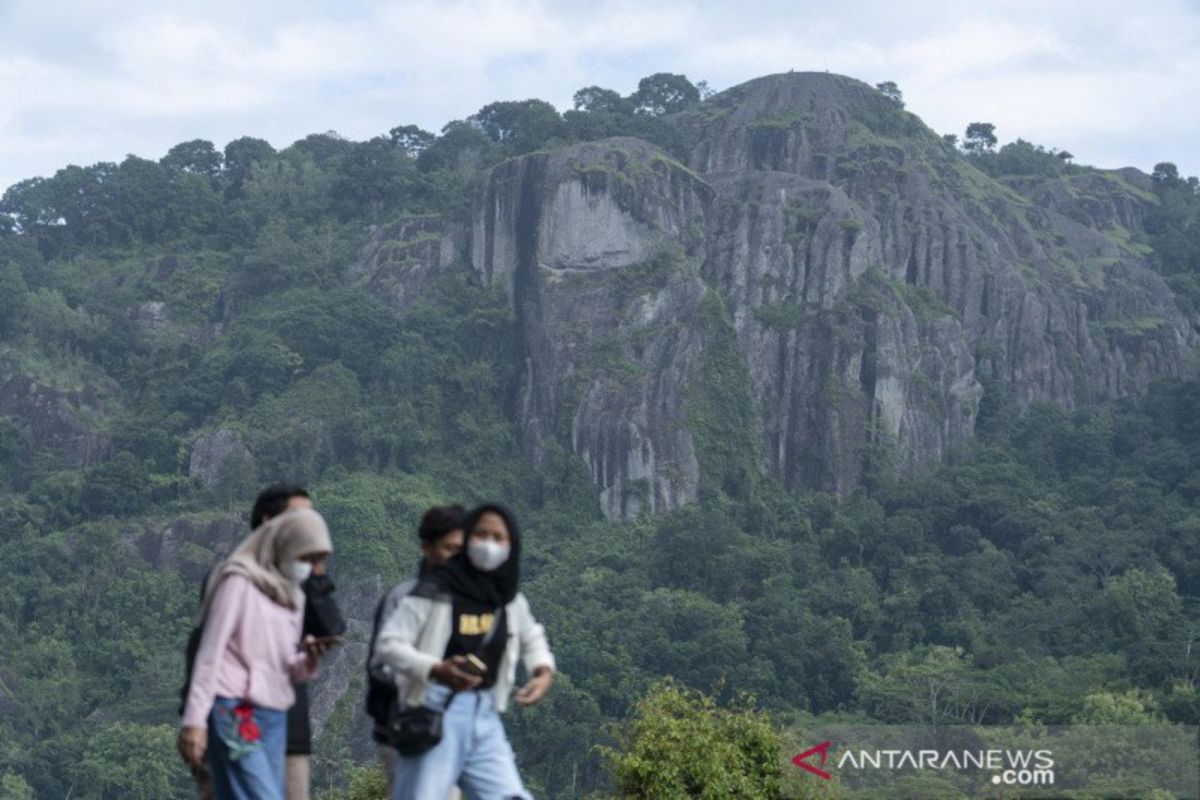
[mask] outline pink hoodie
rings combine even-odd
[[[182,721],[184,727],[205,728],[216,696],[245,700],[256,706],[277,710],[287,710],[296,701],[292,683],[306,681],[317,673],[309,669],[306,653],[297,649],[301,637],[303,608],[293,610],[274,602],[243,576],[233,574],[223,579],[214,596],[194,664],[189,693]]]

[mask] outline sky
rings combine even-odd
[[[544,99],[566,111],[577,88],[595,84],[629,94],[646,74],[680,72],[719,91],[764,74],[825,69],[871,82],[898,82],[908,108],[938,132],[960,134],[970,121],[993,122],[1001,142],[1021,138],[1072,152],[1080,163],[1149,170],[1160,161],[1174,161],[1188,176],[1200,172],[1200,0],[1052,0],[1003,0],[995,2],[739,0],[735,2],[532,0],[413,1],[147,0],[0,0],[0,191],[23,178],[51,175],[62,166],[121,160],[128,154],[159,159],[173,144],[201,137],[222,146],[243,134],[266,139],[279,148],[314,132],[336,131],[349,139],[364,140],[406,123],[435,131],[495,100]]]

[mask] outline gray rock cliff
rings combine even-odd
[[[88,384],[72,389],[56,388],[26,375],[0,369],[0,416],[8,416],[20,422],[30,446],[34,448],[49,448],[59,453],[67,463],[80,467],[92,466],[112,456],[112,438],[101,429],[100,421],[107,411],[109,398],[115,389],[110,382],[102,384]]]
[[[192,446],[189,461],[189,476],[198,480],[206,487],[213,487],[221,481],[234,475],[253,474],[253,458],[240,433],[236,431],[222,428],[200,435]]]
[[[599,490],[602,509],[608,517],[631,517],[643,511],[669,510],[697,498],[700,479],[695,440],[684,421],[689,368],[705,345],[703,334],[692,324],[707,289],[698,272],[703,259],[705,222],[713,192],[707,183],[648,144],[635,139],[613,139],[507,161],[491,171],[475,213],[471,242],[472,264],[484,281],[505,286],[514,300],[523,370],[514,412],[530,455],[539,462],[552,441],[566,442],[584,461]]]
[[[858,481],[858,453],[872,438],[897,443],[901,463],[915,465],[942,460],[970,439],[984,375],[1009,383],[1022,401],[1049,400],[1069,407],[1142,390],[1154,376],[1182,374],[1197,337],[1129,238],[1140,230],[1150,196],[1117,173],[1090,172],[1036,185],[1008,187],[978,172],[915,117],[863,83],[828,74],[790,74],[762,78],[717,96],[682,121],[692,138],[692,167],[708,175],[718,190],[718,219],[704,276],[719,286],[734,315],[761,408],[768,466],[791,486],[846,492]]]
[[[1053,401],[1068,408],[1142,391],[1154,377],[1183,375],[1193,369],[1197,334],[1146,261],[1143,220],[1155,199],[1137,170],[1080,170],[1055,178],[991,179],[899,105],[860,81],[821,72],[763,77],[722,93],[674,119],[691,153],[687,166],[637,138],[617,138],[535,153],[499,164],[485,175],[469,232],[452,232],[408,219],[377,235],[358,262],[357,273],[402,303],[461,251],[483,281],[506,288],[518,320],[521,376],[512,411],[530,457],[541,462],[551,446],[566,446],[589,468],[606,517],[623,518],[691,503],[707,486],[730,481],[739,452],[796,490],[851,491],[861,479],[864,453],[876,446],[892,449],[898,466],[910,468],[950,459],[970,444],[985,380],[1007,383],[1020,402]],[[736,422],[734,397],[745,397],[752,414]],[[720,366],[729,341],[740,364]]]

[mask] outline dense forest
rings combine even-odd
[[[740,479],[707,486],[696,504],[627,521],[604,519],[584,465],[564,446],[535,466],[521,449],[512,419],[515,318],[504,293],[481,282],[467,262],[446,267],[420,299],[399,312],[347,271],[372,232],[403,216],[466,217],[485,170],[517,155],[615,136],[637,136],[684,160],[683,112],[708,104],[707,91],[680,76],[655,75],[630,96],[588,86],[564,114],[543,101],[496,102],[434,134],[406,124],[367,142],[316,133],[279,151],[261,139],[179,143],[162,158],[68,167],[9,187],[0,203],[0,798],[160,799],[189,797],[188,775],[172,752],[183,646],[195,608],[196,579],[221,553],[182,539],[166,554],[149,549],[147,531],[230,519],[244,513],[258,485],[284,478],[307,485],[334,530],[338,581],[399,581],[415,568],[415,520],[430,503],[503,498],[516,507],[526,524],[525,591],[550,636],[562,671],[546,704],[511,714],[507,722],[529,787],[540,797],[608,796],[615,784],[605,751],[621,738],[615,726],[663,675],[727,703],[748,692],[781,730],[820,718],[907,722],[1200,723],[1200,381],[1158,380],[1145,395],[1077,408],[1019,401],[1002,380],[985,380],[973,446],[924,471],[901,470],[886,441],[862,450],[862,484],[846,497],[787,490],[732,443],[721,456],[738,462]],[[1130,234],[1195,325],[1200,322],[1200,186],[1165,162],[1154,169],[1145,232]],[[1013,185],[1088,173],[1062,154],[1019,140],[998,148],[977,130],[953,156],[982,179]],[[361,690],[356,678],[318,741],[318,782],[334,789],[359,779],[351,727]],[[196,443],[217,430],[234,432],[237,444],[215,472],[197,468]],[[921,689],[933,679],[946,688],[936,706]],[[717,423],[747,411],[714,408]],[[717,362],[711,380],[730,380]]]

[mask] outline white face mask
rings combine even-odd
[[[468,558],[477,569],[484,572],[494,571],[508,560],[510,553],[510,546],[490,539],[486,540],[480,540],[472,538],[468,545]]]
[[[293,583],[301,584],[311,576],[313,569],[313,565],[309,562],[301,560],[297,560],[286,563],[282,571]]]

